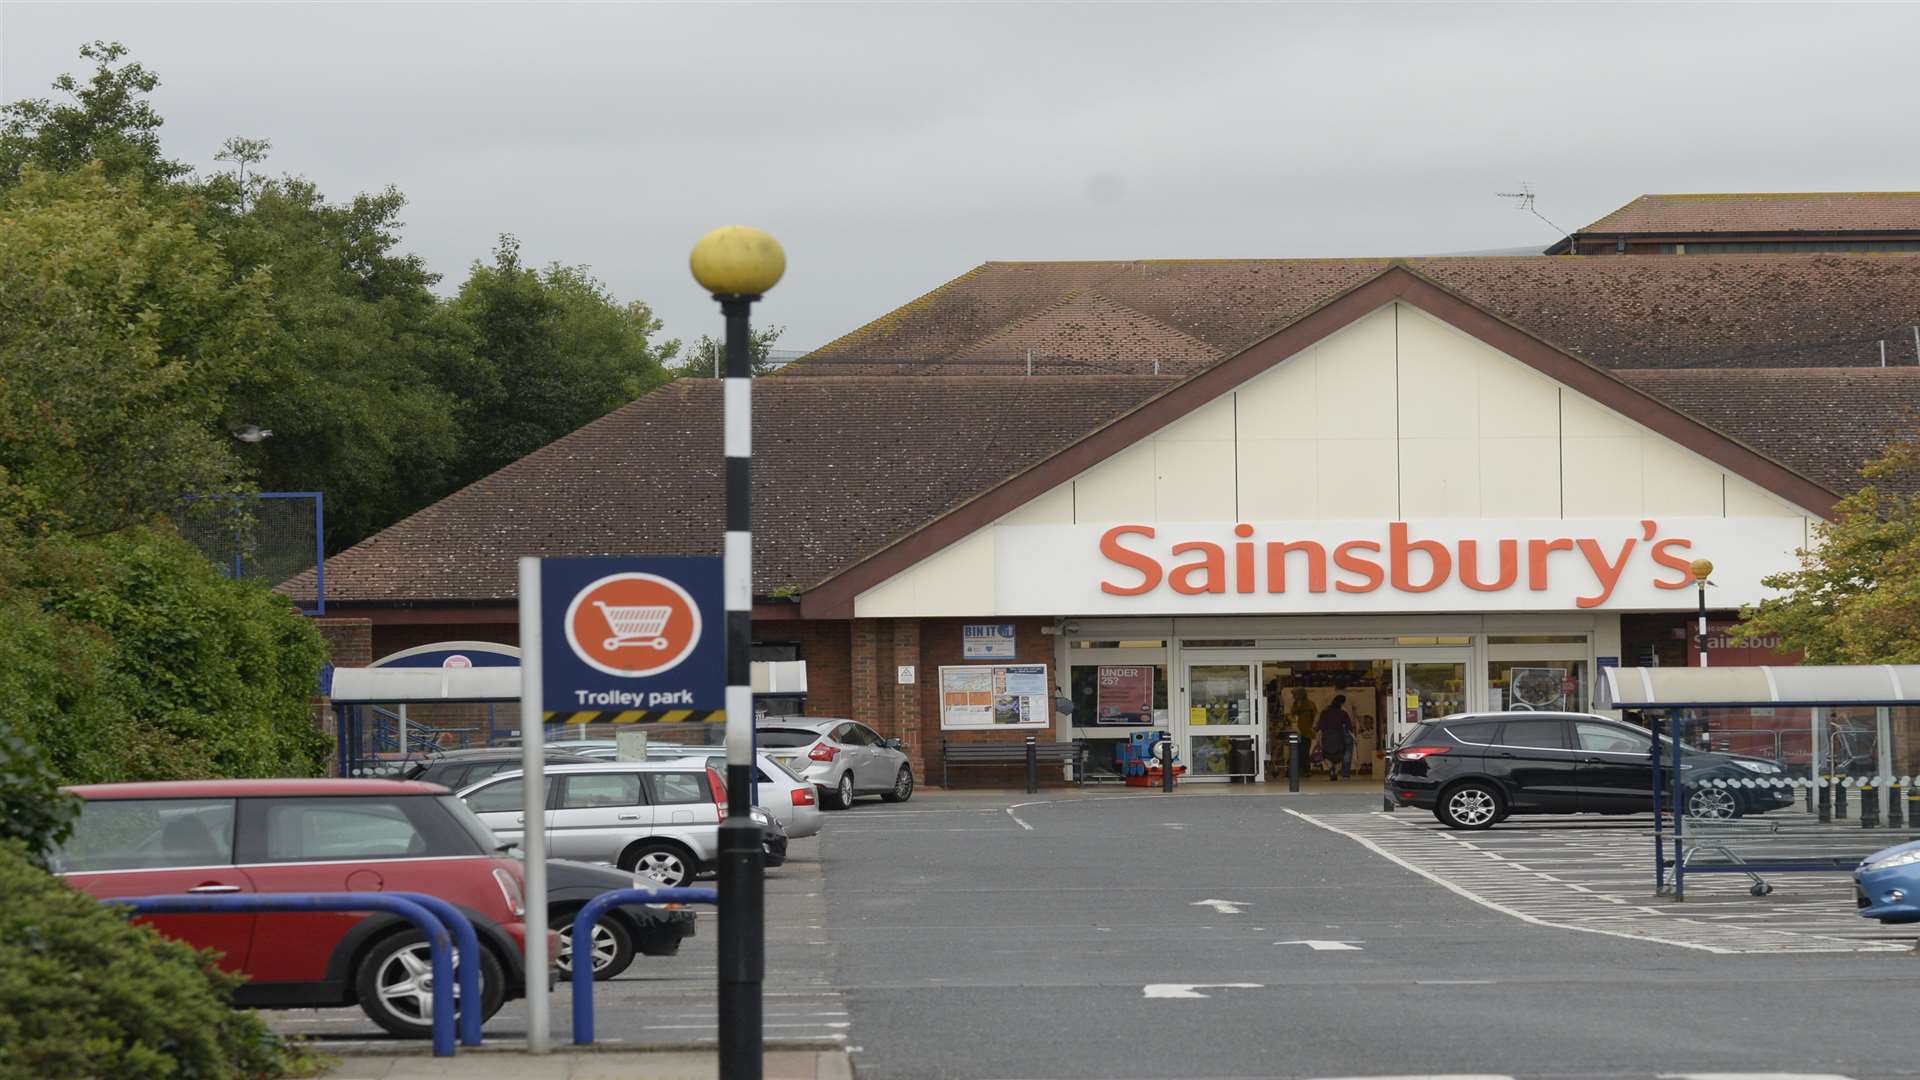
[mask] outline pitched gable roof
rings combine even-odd
[[[1920,322],[1920,255],[1710,255],[1675,258],[1454,257],[1399,260],[1208,260],[986,264],[783,368],[782,377],[863,372],[911,375],[948,372],[1023,374],[1025,347],[1057,370],[1153,371],[1193,374],[1215,362],[1201,352],[1182,358],[1114,348],[1117,334],[1056,334],[1043,344],[1019,338],[1019,327],[1081,295],[1093,295],[1134,315],[1136,326],[1158,325],[1229,357],[1393,265],[1403,265],[1529,333],[1605,368],[1832,367],[1879,365],[1879,340],[1887,340],[1889,363],[1920,364],[1910,327]],[[1102,317],[1117,326],[1123,313],[1108,309]],[[975,363],[964,367],[946,363],[963,355]]]
[[[1810,192],[1802,193],[1738,193],[1646,194],[1579,230],[1580,235],[1646,235],[1819,233],[1920,231],[1920,192]]]
[[[808,584],[907,532],[1171,386],[1173,378],[1058,377],[915,380],[873,378],[757,379],[753,394],[755,593],[764,597]],[[663,387],[326,560],[326,585],[329,604],[509,601],[515,595],[517,556],[622,554],[687,555],[719,554],[723,515],[721,382],[685,378]],[[297,578],[288,591],[313,588]]]

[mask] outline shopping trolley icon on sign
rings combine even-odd
[[[603,649],[612,650],[628,647],[644,647],[663,652],[668,646],[668,640],[662,635],[673,609],[669,606],[645,605],[611,605],[595,599],[592,603],[602,612],[612,636],[603,641]]]

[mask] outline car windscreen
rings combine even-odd
[[[822,738],[820,733],[809,729],[795,728],[763,728],[758,730],[757,739],[760,746],[767,749],[798,748],[808,746]]]
[[[788,764],[777,759],[769,757],[762,757],[763,764],[770,762],[772,766],[786,777],[796,782],[804,782],[803,778]]]

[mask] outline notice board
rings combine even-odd
[[[941,704],[941,727],[946,730],[983,730],[1007,727],[1045,728],[1051,724],[1050,692],[1047,666],[1043,664],[1026,665],[977,665],[943,666],[939,669]]]

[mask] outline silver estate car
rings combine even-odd
[[[554,765],[547,769],[547,846],[550,857],[609,863],[669,887],[690,885],[699,872],[710,867],[718,855],[718,825],[724,817],[724,785],[717,774],[699,761],[610,763]],[[490,777],[457,793],[502,841],[519,843],[525,830],[521,773],[511,772]]]
[[[823,806],[829,809],[847,809],[858,795],[877,794],[888,802],[903,802],[911,797],[916,779],[899,740],[884,738],[865,724],[843,719],[796,718],[778,723],[764,722],[758,727],[757,742],[763,752],[819,789]]]

